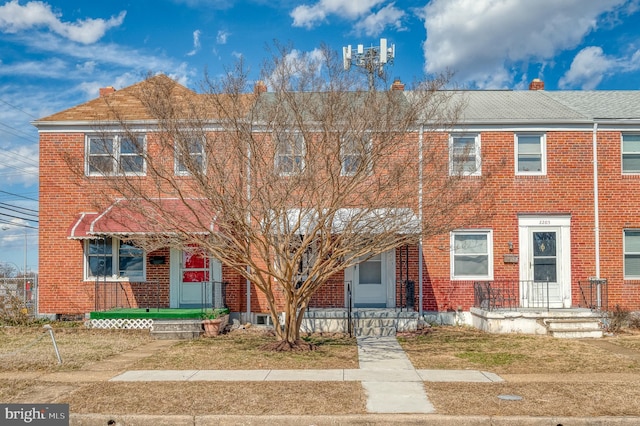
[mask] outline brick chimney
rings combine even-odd
[[[396,78],[392,84],[391,86],[391,90],[394,91],[404,91],[405,85],[404,85],[399,78]]]
[[[100,97],[104,97],[109,95],[113,93],[115,93],[116,89],[112,86],[108,86],[108,87],[101,88],[99,89],[99,93]]]
[[[544,90],[544,82],[541,80],[537,78],[536,78],[532,80],[529,86],[529,90]]]
[[[267,91],[267,87],[264,81],[260,80],[259,80],[255,82],[254,89],[254,94],[266,93]]]

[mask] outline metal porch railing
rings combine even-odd
[[[495,280],[497,281],[478,281],[474,282],[474,307],[480,308],[488,311],[499,310],[515,310],[523,308],[540,308],[550,310],[549,289],[549,281],[543,281]]]
[[[580,300],[578,306],[588,308],[592,310],[606,312],[608,311],[608,280],[600,278],[590,277],[588,280],[578,281],[580,293]]]

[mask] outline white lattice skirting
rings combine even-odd
[[[91,319],[85,323],[88,328],[105,329],[153,329],[153,319]]]

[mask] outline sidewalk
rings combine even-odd
[[[416,370],[411,363],[397,341],[395,337],[363,337],[357,339],[359,364],[360,369],[306,370],[135,370],[127,371],[110,379],[117,382],[194,381],[360,381],[367,394],[367,412],[372,413],[410,413],[427,414],[435,411],[426,394],[423,382],[499,382],[503,379],[492,373],[470,370]]]

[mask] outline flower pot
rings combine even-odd
[[[222,320],[220,317],[215,319],[206,319],[202,321],[204,329],[204,335],[207,337],[214,337],[218,335],[221,329]]]

